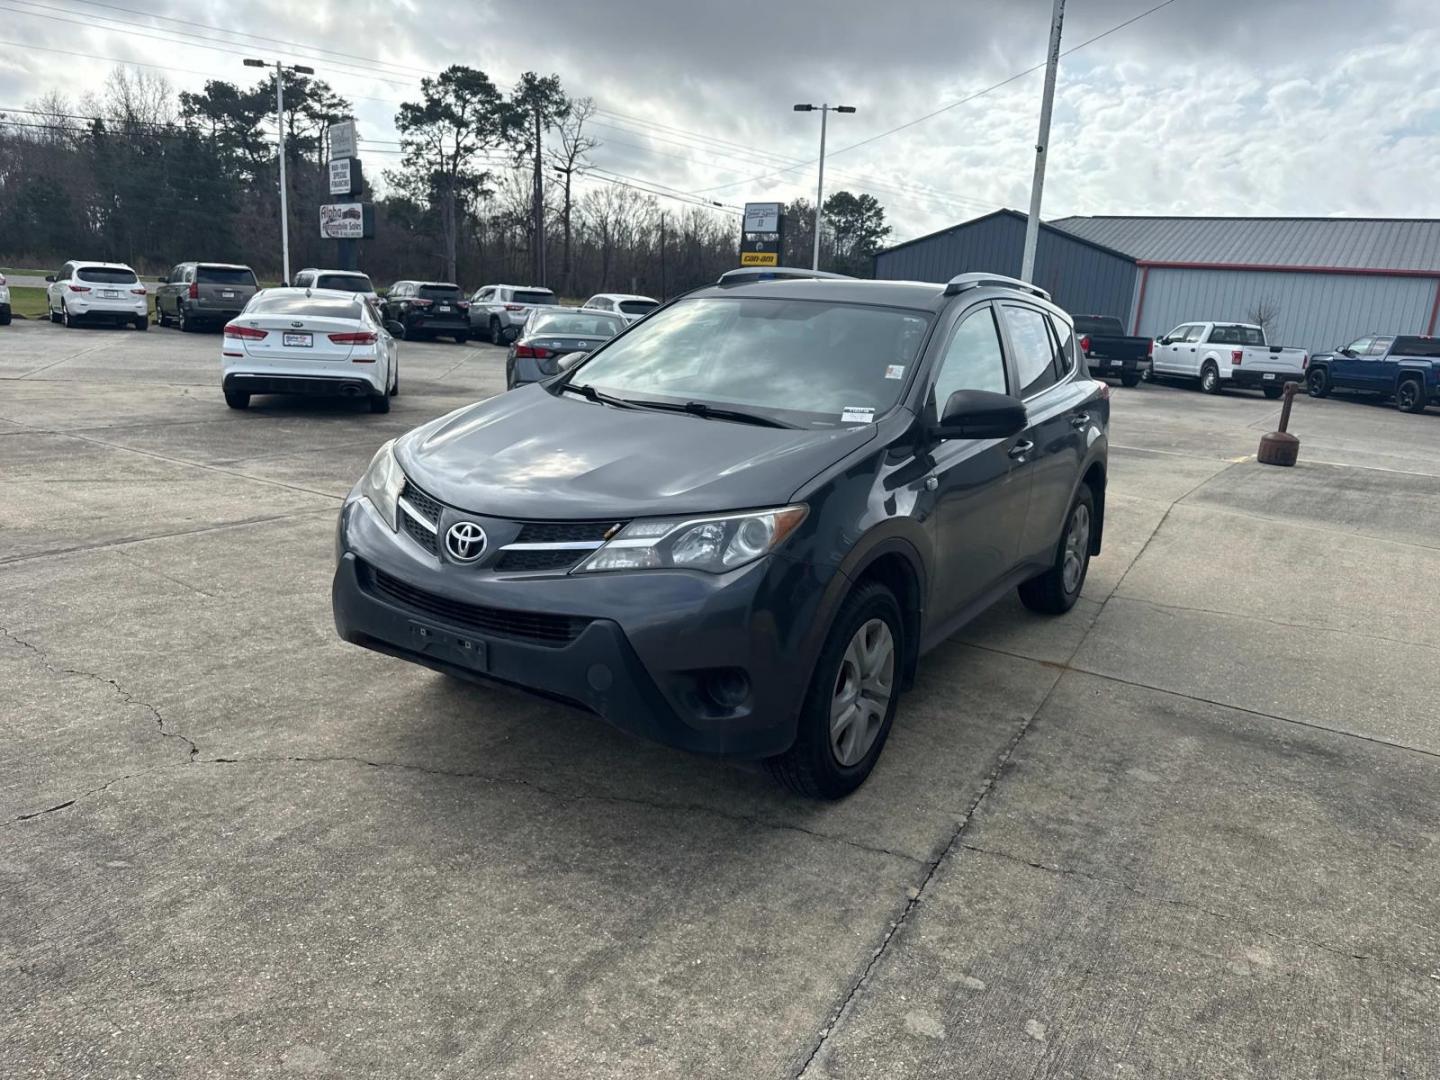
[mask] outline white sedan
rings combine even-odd
[[[398,343],[374,307],[363,294],[306,288],[273,288],[256,293],[239,316],[225,326],[221,356],[223,397],[231,408],[246,409],[252,394],[333,395],[368,398],[371,412],[388,413],[390,397],[398,393]]]

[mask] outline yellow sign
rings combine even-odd
[[[740,261],[742,266],[778,266],[778,254],[774,252],[742,252]]]

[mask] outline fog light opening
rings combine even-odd
[[[714,705],[726,710],[733,710],[745,704],[750,694],[750,680],[743,670],[736,668],[726,668],[715,670],[707,674],[702,681],[702,690]]]

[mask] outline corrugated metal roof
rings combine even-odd
[[[1048,223],[1089,241],[1123,252],[1139,260],[1230,265],[1429,271],[1440,273],[1440,219],[1246,218],[1078,216],[1054,220]]]

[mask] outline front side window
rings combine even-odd
[[[1056,381],[1054,346],[1045,315],[1036,309],[1005,304],[1002,309],[1014,353],[1021,398],[1028,397],[1045,389]]]
[[[1375,357],[1381,357],[1385,355],[1394,341],[1394,337],[1376,337],[1368,350],[1367,355]]]
[[[937,375],[933,395],[937,418],[941,415],[951,395],[960,390],[983,390],[1002,394],[1007,392],[1007,382],[1003,355],[992,309],[986,307],[968,315],[957,327],[948,344]]]
[[[1363,356],[1371,346],[1374,338],[1366,337],[1357,340],[1347,345],[1343,351],[1347,352],[1355,356]]]
[[[931,320],[927,312],[865,305],[759,297],[719,297],[683,300],[641,322],[573,371],[571,382],[592,385],[616,397],[756,407],[773,412],[782,422],[810,427],[836,427],[843,423],[866,423],[893,408],[906,382],[906,374],[916,361]]]

